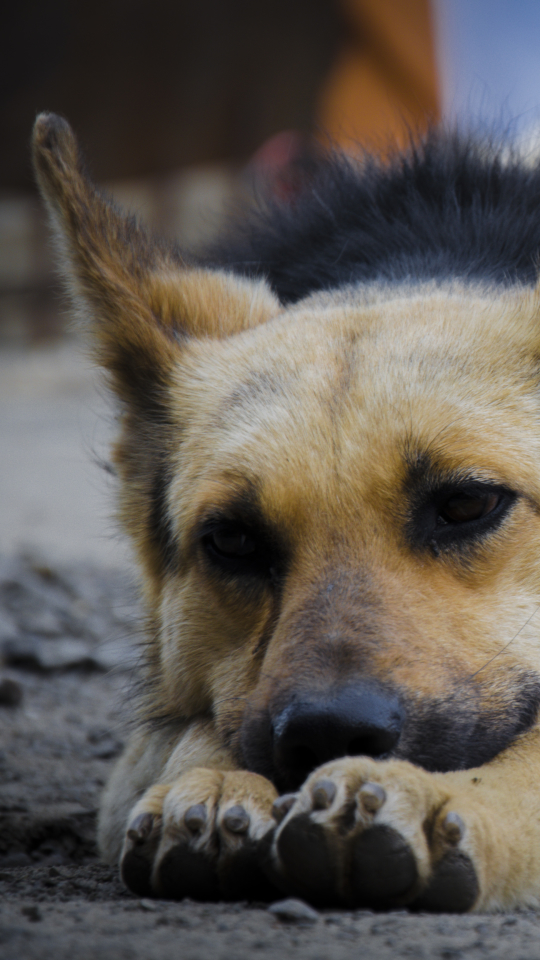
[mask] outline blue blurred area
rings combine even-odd
[[[540,125],[540,0],[434,0],[438,51],[442,83],[443,114],[446,119],[457,120],[464,125],[487,127],[496,131],[510,131],[519,136]]]

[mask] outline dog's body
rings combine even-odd
[[[313,180],[303,199],[219,253],[220,267],[187,267],[175,251],[149,240],[100,196],[84,177],[71,131],[61,119],[45,115],[37,120],[34,140],[37,175],[63,242],[66,270],[76,299],[91,320],[98,354],[122,403],[122,427],[114,458],[121,481],[120,515],[138,553],[148,611],[148,676],[140,726],[115,770],[102,802],[100,849],[137,893],[177,897],[263,897],[284,889],[322,904],[421,906],[449,911],[540,904],[540,637],[539,633],[540,575],[540,289],[535,285],[540,241],[540,173],[467,144],[434,138],[420,152],[393,164],[332,165]]]

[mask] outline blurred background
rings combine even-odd
[[[508,131],[528,149],[536,150],[540,97],[540,1],[534,0],[132,0],[21,0],[4,8],[0,44],[0,440],[3,447],[0,475],[0,549],[46,548],[116,557],[116,546],[103,545],[107,523],[101,483],[89,479],[88,452],[106,450],[108,439],[100,393],[79,353],[72,349],[66,314],[54,272],[44,214],[36,198],[27,146],[35,113],[45,109],[65,114],[79,135],[95,179],[153,227],[195,249],[211,237],[230,208],[248,200],[258,183],[265,183],[287,202],[287,171],[293,161],[333,142],[351,153],[366,147],[385,153],[431,123],[444,122]],[[105,519],[98,531],[93,518],[101,512]]]

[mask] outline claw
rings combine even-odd
[[[201,833],[205,826],[207,821],[207,814],[206,807],[202,804],[195,804],[186,811],[184,818],[186,825],[192,833]]]
[[[291,793],[289,794],[285,794],[277,798],[274,802],[272,808],[272,814],[275,820],[279,823],[283,820],[296,801],[297,794]]]
[[[151,832],[154,824],[154,817],[150,812],[145,812],[136,817],[127,830],[127,837],[134,843],[138,845],[144,843],[147,839]]]
[[[332,804],[336,795],[336,788],[334,783],[327,779],[316,781],[312,791],[313,806],[315,810],[327,810]]]
[[[361,787],[359,794],[359,799],[364,811],[371,814],[375,814],[382,806],[386,799],[386,792],[379,784],[368,782]]]
[[[227,810],[223,817],[223,822],[229,831],[236,834],[242,834],[247,831],[250,823],[250,818],[246,810],[241,805],[234,805]]]
[[[465,831],[465,825],[462,819],[456,812],[449,811],[442,822],[442,828],[445,840],[453,846],[457,846],[464,835]]]

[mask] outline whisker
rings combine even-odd
[[[515,635],[496,653],[474,673],[467,679],[471,680],[474,679],[480,672],[491,664],[495,659],[506,651],[523,630],[532,620],[536,615],[540,609],[540,603],[527,620],[522,625]]]

